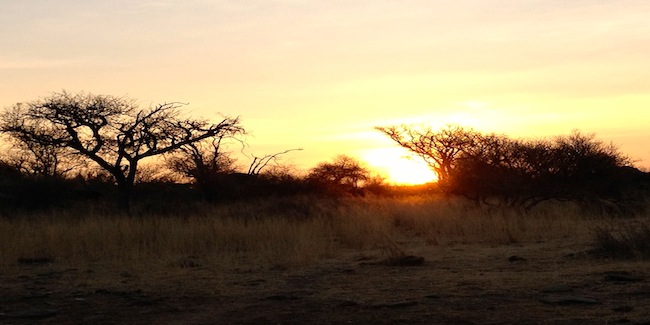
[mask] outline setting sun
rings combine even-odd
[[[416,324],[485,323],[499,324],[649,322],[650,305],[650,213],[650,0],[474,0],[452,1],[410,0],[253,0],[37,1],[0,0],[0,277],[1,291],[0,324],[44,321],[51,324],[262,323],[412,323]]]
[[[436,181],[437,177],[427,164],[417,158],[408,156],[402,148],[378,148],[364,151],[361,155],[362,159],[367,162],[370,167],[386,177],[388,182],[397,185],[416,185]]]
[[[453,123],[485,132],[532,138],[564,134],[576,128],[616,144],[641,167],[650,169],[650,153],[647,149],[650,94],[650,77],[650,61],[647,56],[650,31],[646,13],[650,11],[650,2],[588,0],[569,5],[563,2],[505,1],[499,6],[487,1],[436,2],[419,0],[366,2],[353,0],[344,2],[267,0],[230,2],[214,1],[125,1],[109,6],[106,1],[64,2],[7,1],[3,2],[0,53],[1,90],[0,107],[7,107],[61,90],[130,97],[144,105],[171,102],[188,103],[187,116],[219,121],[222,115],[241,116],[249,151],[237,159],[245,165],[252,154],[267,154],[293,148],[305,148],[282,157],[304,171],[337,154],[357,155],[398,183],[422,183],[435,177],[419,159],[401,158],[408,153],[381,154],[364,159],[360,151],[375,149],[390,141],[379,142],[380,135],[364,138],[375,126],[424,125],[435,129]]]

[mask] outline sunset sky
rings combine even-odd
[[[298,0],[71,1],[0,1],[0,108],[40,98],[61,90],[137,98],[143,106],[172,101],[187,102],[190,116],[218,119],[218,113],[241,117],[245,128],[250,131],[248,152],[259,156],[292,148],[305,149],[285,155],[283,161],[307,169],[340,153],[355,156],[385,171],[396,164],[409,165],[404,152],[372,127],[400,124],[427,124],[436,127],[452,123],[516,137],[541,137],[568,133],[573,129],[596,134],[599,139],[614,142],[641,167],[650,168],[650,1],[640,0],[503,0],[302,1]],[[409,181],[409,175],[398,176],[393,168],[393,180]],[[412,166],[399,168],[417,170]]]

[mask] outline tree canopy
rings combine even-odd
[[[420,128],[404,125],[400,126],[378,127],[376,129],[388,136],[397,143],[423,159],[434,171],[438,176],[439,182],[442,186],[447,183],[457,160],[462,154],[474,147],[476,140],[477,133],[470,129],[466,129],[459,126],[449,126],[436,132],[430,128]]]
[[[332,162],[324,162],[311,169],[307,177],[310,182],[321,186],[331,192],[347,192],[352,194],[356,194],[360,193],[359,188],[362,183],[371,179],[370,171],[360,163],[357,159],[344,155],[339,155],[334,158]]]
[[[528,140],[512,139],[504,135],[486,134],[456,126],[448,126],[440,130],[402,125],[376,128],[401,146],[422,158],[438,174],[440,187],[445,193],[462,195],[485,204],[487,197],[497,197],[508,203],[529,209],[541,202],[552,199],[559,200],[568,200],[585,204],[603,203],[621,206],[633,201],[639,192],[638,187],[647,182],[647,175],[631,167],[630,159],[621,154],[614,145],[601,142],[592,135],[585,135],[576,130],[569,134],[548,139]]]
[[[85,93],[71,94],[64,91],[46,98],[26,103],[19,103],[5,110],[0,119],[0,130],[15,139],[28,145],[37,145],[65,149],[80,157],[90,160],[113,176],[118,187],[120,207],[127,211],[139,162],[143,159],[172,152],[182,147],[208,138],[234,136],[243,131],[238,118],[225,118],[217,124],[202,120],[182,117],[180,109],[184,104],[175,102],[161,104],[145,109],[140,109],[133,99]]]

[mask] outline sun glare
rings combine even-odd
[[[436,181],[437,177],[427,164],[415,158],[410,157],[400,148],[382,148],[378,149],[365,150],[361,155],[361,158],[368,163],[371,168],[376,170],[383,175],[387,177],[387,182],[397,185],[416,185]]]

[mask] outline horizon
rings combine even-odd
[[[425,124],[435,128],[452,123],[489,133],[494,132],[516,138],[537,138],[568,134],[573,128],[614,144],[642,169],[650,169],[650,133],[648,129],[650,94],[650,31],[644,13],[650,12],[650,3],[629,0],[613,3],[591,0],[569,3],[561,1],[536,2],[500,1],[489,4],[476,0],[451,3],[413,0],[403,2],[377,1],[370,5],[362,1],[330,2],[273,0],[230,3],[225,1],[71,2],[49,3],[45,1],[4,3],[0,12],[2,25],[0,51],[0,108],[35,100],[62,90],[131,97],[144,106],[173,101],[186,102],[189,116],[216,119],[220,113],[242,117],[242,124],[249,132],[250,154],[265,155],[293,148],[305,149],[282,157],[281,161],[305,169],[343,154],[366,161],[371,168],[400,170],[417,168],[402,156],[408,154],[373,127],[404,124]]]

